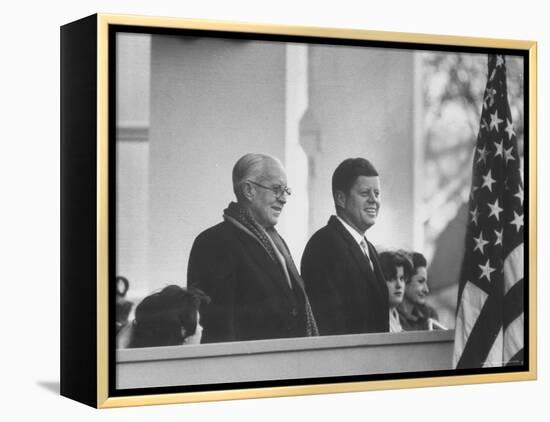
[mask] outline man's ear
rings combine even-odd
[[[339,191],[335,191],[334,196],[334,200],[337,207],[341,208],[345,208],[346,198],[346,196],[343,191],[337,190]]]
[[[252,200],[252,199],[254,195],[254,191],[253,187],[250,183],[246,182],[242,184],[242,193],[244,197],[248,200]]]

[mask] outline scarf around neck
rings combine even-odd
[[[224,217],[226,216],[232,218],[242,225],[254,235],[274,262],[278,262],[272,242],[268,238],[267,231],[254,219],[250,211],[235,202],[231,202],[228,207],[224,211]]]
[[[274,249],[273,243],[284,243],[273,226],[269,231],[274,233],[271,237],[267,232],[253,217],[249,210],[232,201],[224,211],[224,218],[234,220],[241,225],[255,237],[266,251],[274,262],[279,262],[277,255]],[[298,282],[298,285],[303,295],[305,303],[306,331],[306,336],[319,336],[319,331],[311,307],[308,297],[302,286]],[[289,252],[285,245],[279,245],[279,251],[286,262],[288,277],[291,277],[288,271],[295,272],[297,277],[300,277],[295,267]],[[292,280],[289,281],[292,286]]]

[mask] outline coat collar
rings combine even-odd
[[[343,238],[347,245],[350,254],[357,263],[365,277],[373,280],[373,284],[381,295],[387,297],[387,287],[379,264],[377,259],[377,255],[374,247],[371,243],[367,241],[369,255],[373,268],[370,267],[360,246],[346,228],[342,224],[335,215],[330,217],[327,225],[339,234]]]
[[[263,267],[266,273],[273,279],[276,284],[280,286],[292,304],[296,299],[295,292],[290,288],[283,270],[281,262],[272,260],[269,255],[258,238],[243,225],[233,218],[224,216],[225,221],[231,226],[233,226],[237,235],[243,242],[253,260]],[[300,289],[303,290],[303,283],[300,279],[297,283]]]

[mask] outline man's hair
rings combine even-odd
[[[278,163],[283,166],[277,158],[267,154],[255,153],[248,153],[240,158],[233,167],[232,176],[233,190],[238,200],[242,199],[242,186],[248,179],[252,179],[261,174],[265,163],[270,160]]]
[[[349,158],[340,163],[333,173],[332,180],[332,188],[333,198],[337,191],[341,191],[347,194],[359,176],[373,177],[379,175],[374,166],[366,159],[358,157],[360,158]]]
[[[401,252],[397,251],[384,251],[379,254],[379,262],[381,266],[382,271],[386,281],[393,279],[397,277],[397,268],[402,267],[403,269],[406,282],[407,282],[412,274],[413,265],[411,261],[407,255]]]

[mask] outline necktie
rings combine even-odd
[[[368,250],[367,242],[366,241],[363,237],[360,243],[362,250],[366,258],[370,268],[373,270],[373,266],[371,261],[369,257]]]

